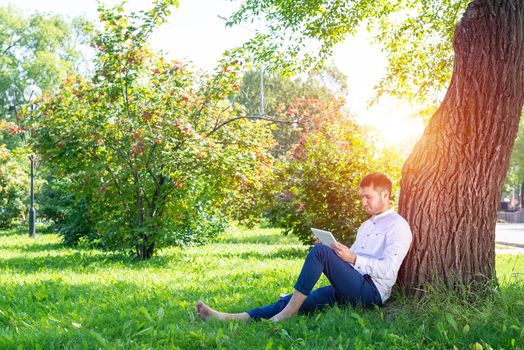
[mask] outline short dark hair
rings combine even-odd
[[[369,174],[367,175],[362,179],[359,187],[366,187],[371,186],[375,188],[378,187],[387,190],[391,198],[392,184],[391,180],[387,177],[387,176],[382,173],[378,172],[374,172],[376,173]]]

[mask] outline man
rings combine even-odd
[[[196,306],[196,310],[202,320],[213,318],[221,320],[240,320],[244,321],[266,319],[277,322],[293,316],[299,312],[304,313],[314,311],[335,303],[369,306],[375,304],[380,306],[388,300],[400,266],[410,247],[412,236],[409,226],[405,219],[393,211],[390,204],[391,182],[383,173],[373,173],[364,177],[360,184],[360,195],[364,210],[372,216],[358,230],[356,239],[351,248],[337,242],[330,247],[317,243],[308,254],[294,288],[294,293],[280,298],[276,303],[250,310],[246,312],[233,314],[216,311],[199,300]],[[322,273],[326,275],[332,285],[312,290]]]

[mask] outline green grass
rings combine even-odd
[[[397,295],[384,309],[359,309],[332,307],[323,312],[295,318],[276,325],[269,322],[247,323],[213,321],[205,323],[196,318],[193,304],[201,298],[212,306],[231,312],[238,312],[274,301],[280,293],[290,292],[307,250],[295,238],[282,236],[277,229],[246,230],[230,229],[215,243],[201,247],[165,249],[148,262],[133,261],[122,255],[84,248],[63,248],[57,235],[40,235],[34,241],[17,230],[0,232],[0,349],[177,349],[203,349],[212,348],[235,349],[332,349],[451,349],[455,346],[460,349],[524,349],[524,255],[497,256],[497,270],[500,284],[489,297],[468,302],[455,295],[440,291],[418,300]]]

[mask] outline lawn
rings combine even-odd
[[[439,291],[419,300],[395,295],[384,309],[359,309],[332,307],[324,312],[295,318],[276,325],[269,322],[238,323],[202,322],[195,316],[194,305],[199,298],[215,307],[232,312],[238,312],[273,301],[282,293],[290,292],[307,250],[293,237],[282,236],[276,229],[245,230],[234,228],[229,230],[215,243],[200,247],[164,249],[150,261],[140,262],[120,254],[113,254],[87,248],[67,248],[61,246],[59,237],[53,234],[39,235],[34,241],[18,230],[0,232],[0,349],[177,349],[237,348],[248,349],[332,349],[451,349],[455,346],[460,349],[524,349],[524,255],[501,255],[497,257],[497,270],[499,285],[488,297],[468,299]]]

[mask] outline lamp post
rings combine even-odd
[[[29,234],[33,239],[36,235],[35,230],[35,224],[36,212],[34,206],[34,154],[30,154],[29,157],[31,163],[30,186],[30,204],[31,206],[29,212]],[[30,112],[31,119],[34,110],[34,106],[33,102],[42,95],[41,89],[33,84],[26,87],[23,92],[23,96],[26,101],[31,103],[31,114]],[[31,136],[31,132],[29,127],[29,136]]]
[[[265,115],[264,106],[264,82],[263,78],[264,74],[264,68],[262,64],[260,66],[260,108],[259,112],[261,117]],[[257,33],[252,29],[243,25],[239,24],[239,26],[253,33]],[[218,18],[222,20],[227,22],[229,20],[225,17],[220,15],[217,15]]]

